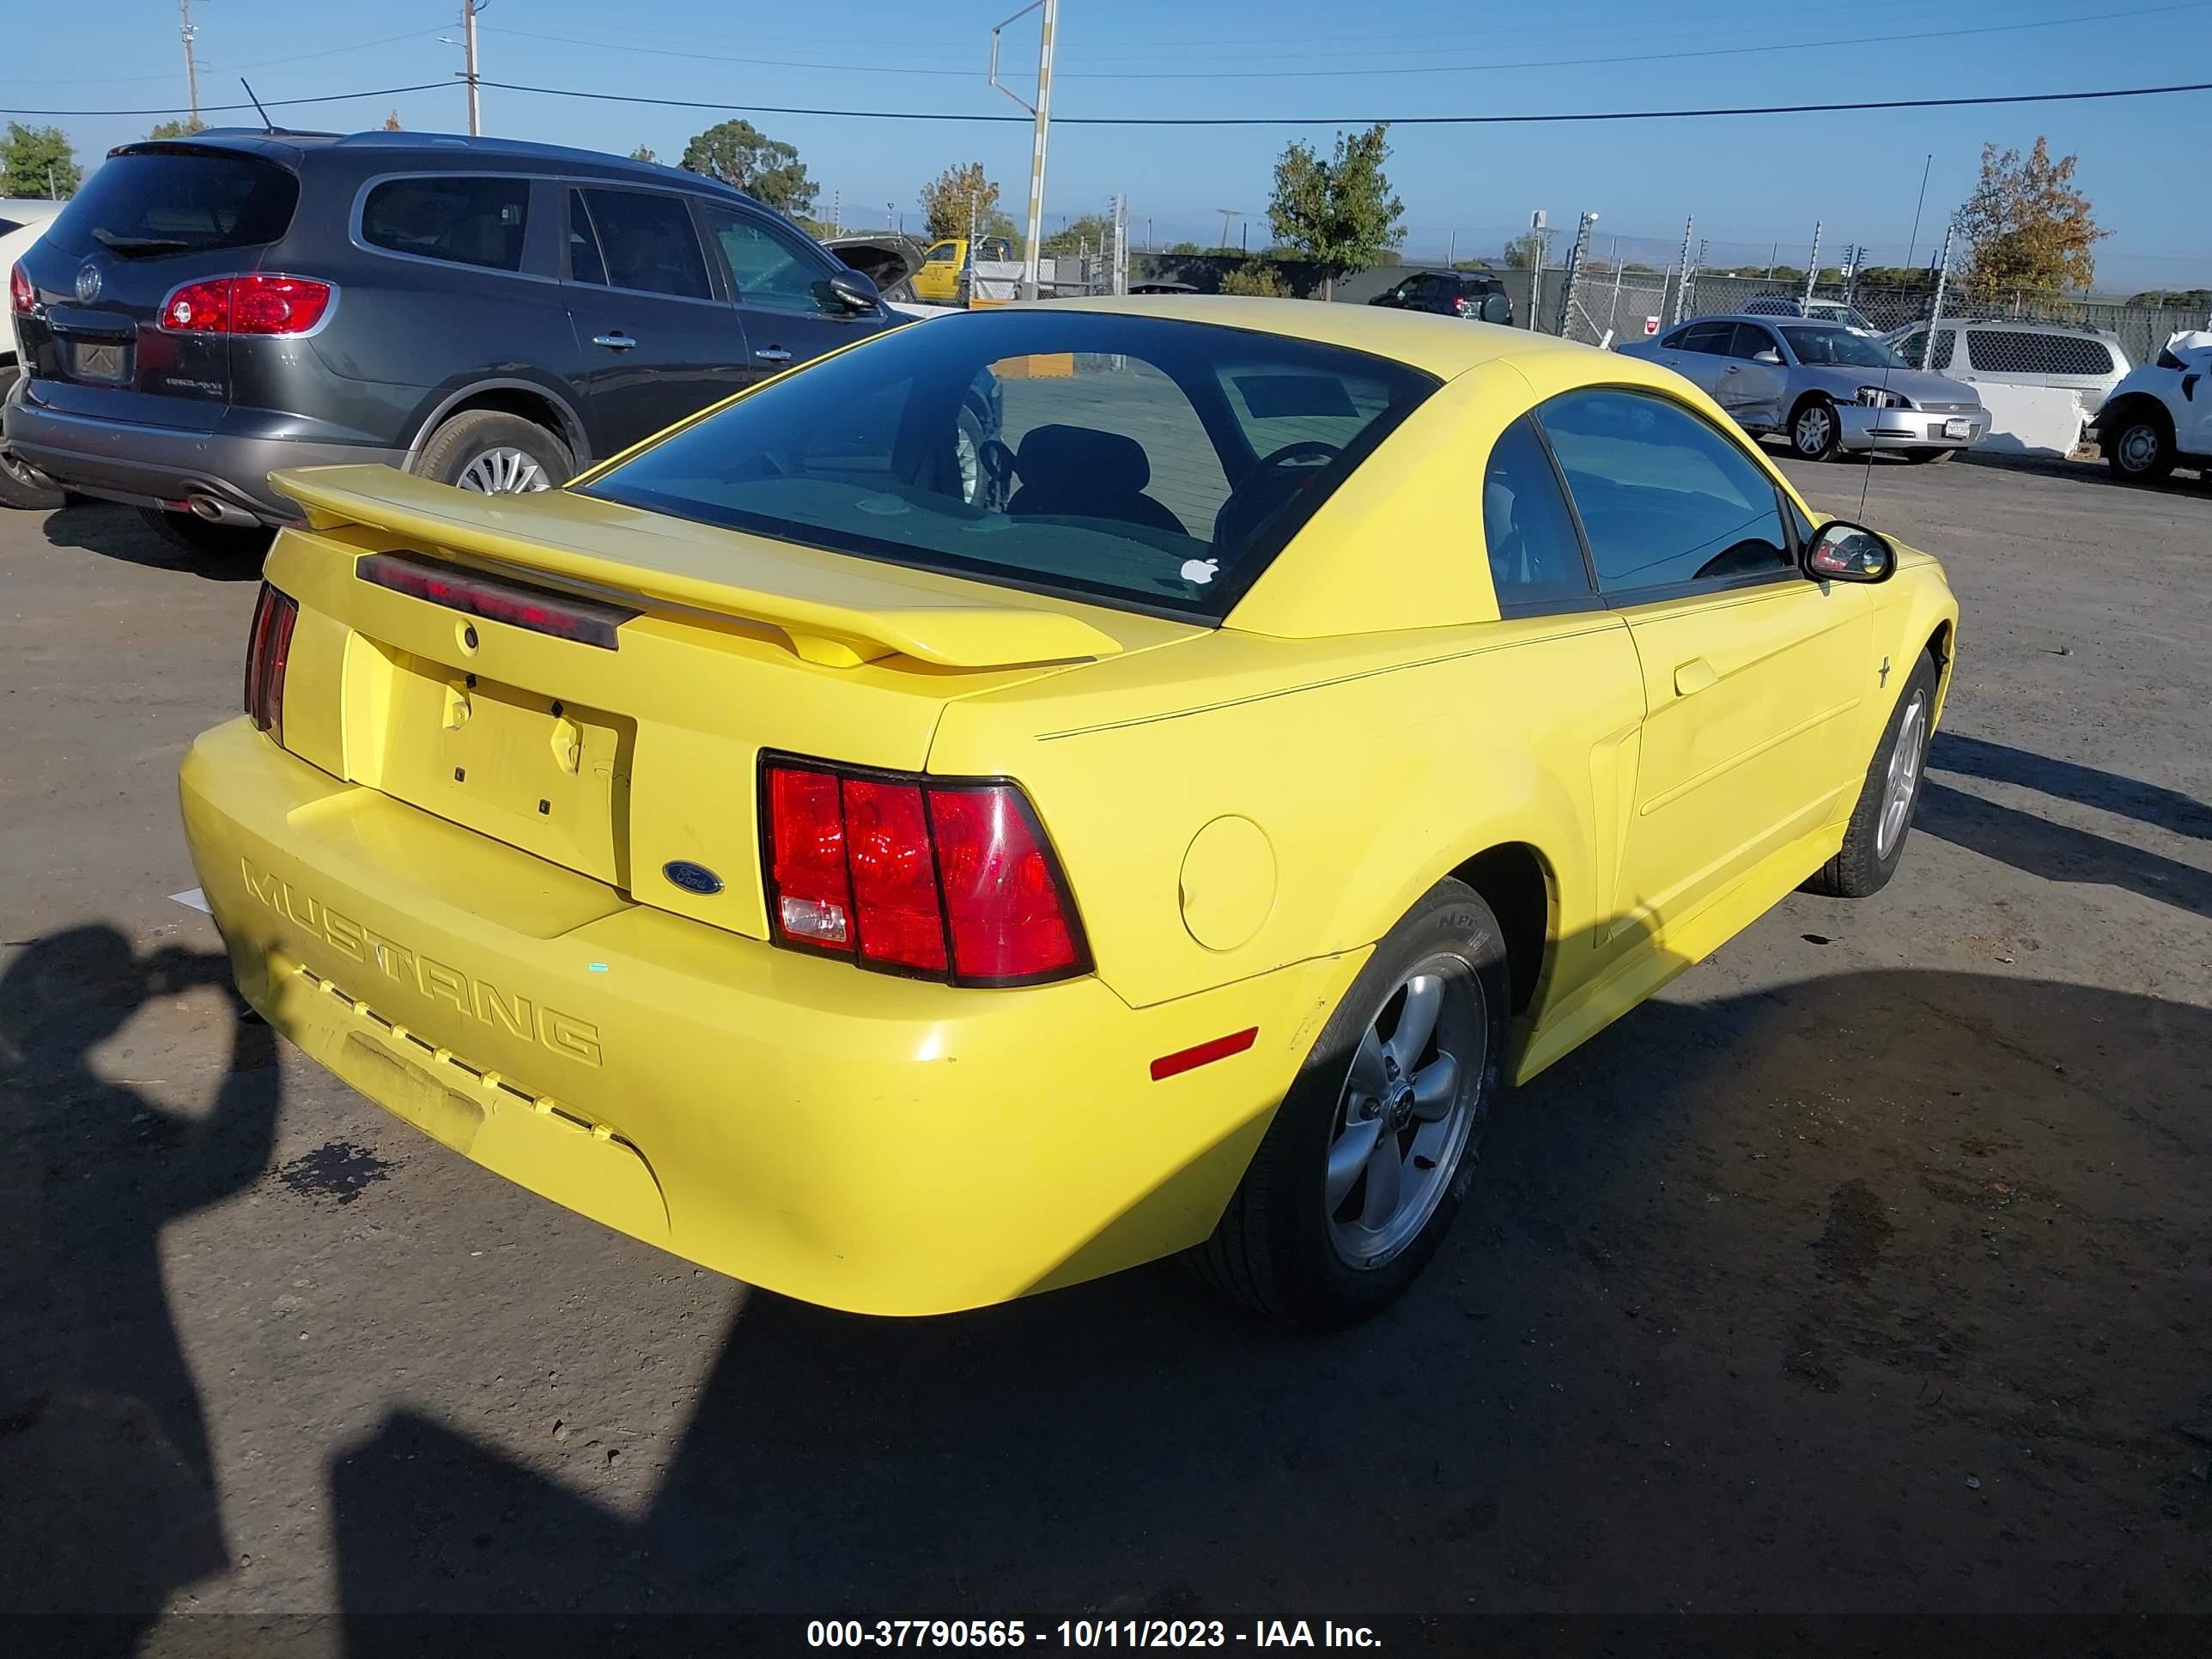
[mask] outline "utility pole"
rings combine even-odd
[[[1770,259],[1765,276],[1765,280],[1771,282],[1776,266],[1778,262],[1778,240],[1771,246]]]
[[[1559,333],[1563,337],[1571,331],[1574,313],[1579,308],[1583,269],[1588,258],[1592,232],[1599,216],[1594,211],[1584,211],[1580,216],[1574,243],[1570,254],[1562,305]]]
[[[481,132],[477,19],[479,9],[478,0],[462,0],[465,58],[465,77],[467,91],[468,130],[471,136],[479,136]]]
[[[1938,325],[1942,316],[1942,308],[1948,281],[1948,266],[1955,224],[1947,228],[1938,264],[1937,282],[1928,331],[1922,352],[1920,368],[1924,371],[1930,367]]]
[[[1693,216],[1686,220],[1678,264],[1674,322],[1678,324],[1682,320],[1688,288],[1694,221]]]
[[[1111,291],[1117,295],[1127,294],[1129,278],[1128,205],[1126,195],[1118,194],[1112,199],[1113,251],[1111,270]]]
[[[1229,208],[1214,210],[1224,216],[1224,226],[1219,245],[1220,250],[1225,252],[1228,247],[1228,237],[1231,222],[1241,210]]]
[[[1034,133],[1026,231],[1023,298],[1034,299],[1038,296],[1042,227],[1042,202],[1048,152],[1052,63],[1055,42],[1059,0],[1033,0],[992,29],[989,80],[992,84],[1033,116]],[[1000,36],[1006,27],[1033,10],[1041,10],[1036,101],[1033,106],[1000,82],[998,70]]]
[[[197,68],[195,50],[196,27],[191,19],[191,0],[179,0],[180,34],[184,52],[191,125],[196,129],[201,125],[197,77]]]
[[[1819,272],[1819,253],[1822,228],[1820,222],[1816,221],[1813,236],[1811,250],[1802,299],[1804,303],[1809,305],[1814,295]]]

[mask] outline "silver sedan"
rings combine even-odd
[[[1695,319],[1656,338],[1625,343],[1619,349],[1672,368],[1700,386],[1750,433],[1785,436],[1801,458],[1824,461],[1841,451],[1891,451],[1918,462],[1941,460],[1981,441],[1990,420],[1972,388],[1948,377],[1910,368],[1880,341],[1836,323],[1750,316],[1722,316]]]

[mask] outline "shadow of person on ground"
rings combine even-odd
[[[1915,829],[2051,882],[2118,887],[2200,916],[2212,917],[2212,872],[2096,833],[2056,822],[1924,778],[1914,821]]]
[[[80,550],[146,568],[187,572],[210,580],[232,582],[259,580],[263,561],[259,554],[196,553],[177,544],[149,524],[137,510],[124,505],[79,499],[46,515],[43,529],[47,542],[57,548]]]
[[[2172,1416],[2212,1383],[2201,1346],[2171,1336],[2200,1325],[2202,1217],[2212,1205],[2212,1012],[2088,987],[1930,972],[1850,972],[1744,995],[1652,1001],[1500,1105],[1472,1194],[1445,1246],[1405,1301],[1364,1328],[1321,1339],[1284,1334],[1212,1301],[1165,1265],[966,1316],[906,1322],[843,1316],[755,1291],[744,1304],[649,1507],[634,1521],[594,1501],[592,1469],[550,1446],[528,1467],[408,1408],[332,1460],[331,1500],[349,1659],[415,1651],[435,1620],[469,1612],[603,1616],[763,1612],[804,1617],[1267,1613],[1969,1608],[2109,1610],[2117,1583],[2145,1610],[2184,1599],[2209,1498],[2176,1521],[2154,1483],[2183,1486],[2188,1444],[2147,1446],[2139,1425]],[[2144,1462],[2105,1478],[2085,1472],[2116,1443]],[[1966,1526],[1959,1468],[1971,1456],[1982,1492]],[[2126,1358],[2089,1370],[2085,1344]]]
[[[1945,732],[1937,733],[1930,744],[1927,764],[1930,769],[2022,786],[2061,799],[2118,813],[2182,836],[2212,841],[2212,806],[2179,791],[2110,772],[1983,739]]]
[[[171,1592],[229,1566],[203,1407],[166,1295],[161,1243],[168,1223],[236,1194],[262,1172],[270,1158],[280,1097],[271,1031],[228,1015],[231,971],[223,954],[167,948],[142,957],[116,929],[89,925],[34,940],[0,974],[0,1259],[11,1339],[0,1353],[0,1485],[10,1542],[0,1550],[0,1611],[98,1615],[115,1626],[149,1625]],[[138,1088],[103,1076],[92,1054],[149,1000],[222,987],[232,1036],[213,1106],[198,1116],[166,1109]]]

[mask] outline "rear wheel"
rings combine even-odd
[[[576,470],[567,444],[546,428],[521,416],[495,410],[474,410],[457,415],[438,428],[416,457],[411,470],[420,476],[475,493],[496,494],[530,493],[563,485]]]
[[[2177,465],[2178,455],[2170,430],[2162,420],[2146,411],[2123,416],[2106,451],[2107,464],[2113,474],[2129,482],[2150,483],[2164,479]]]
[[[1793,450],[1800,459],[1814,461],[1827,461],[1838,453],[1841,441],[1841,422],[1834,406],[1824,398],[1809,398],[1793,413],[1789,431]]]
[[[191,513],[156,508],[140,508],[141,517],[169,543],[199,559],[222,562],[258,562],[267,555],[275,532],[267,526],[228,525],[205,520]]]
[[[1923,653],[1899,699],[1868,771],[1839,851],[1802,884],[1804,890],[1828,896],[1856,898],[1871,896],[1887,884],[1899,866],[1917,805],[1933,719],[1939,671],[1934,657]]]
[[[1215,1289],[1275,1319],[1313,1329],[1346,1326],[1379,1313],[1406,1290],[1435,1252],[1467,1192],[1488,1109],[1498,1091],[1510,995],[1506,953],[1498,921],[1484,900],[1462,883],[1440,882],[1383,939],[1324,1029],[1212,1237],[1190,1255],[1192,1267]]]

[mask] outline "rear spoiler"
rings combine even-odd
[[[884,567],[760,537],[671,519],[562,490],[496,496],[475,495],[374,464],[283,470],[270,475],[271,487],[304,508],[307,529],[325,532],[357,524],[391,532],[426,551],[442,550],[514,570],[539,573],[664,603],[769,624],[786,633],[805,660],[844,668],[898,653],[950,667],[983,668],[1102,658],[1120,653],[1121,642],[1080,618],[1012,592],[998,603],[980,583]]]

